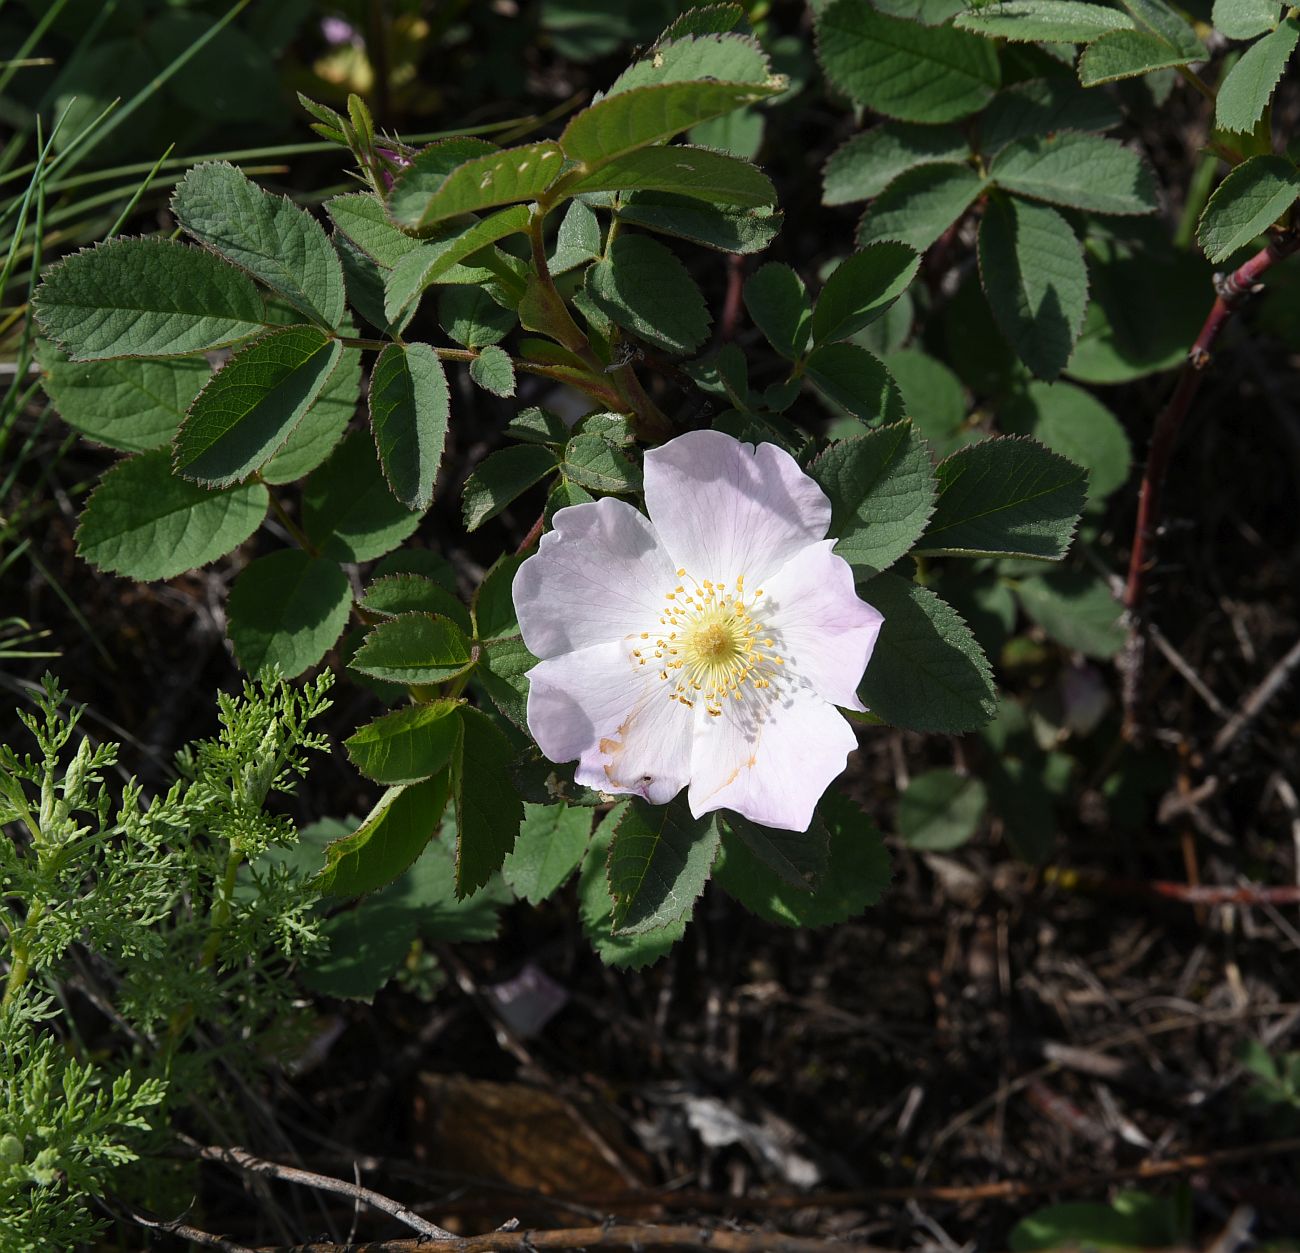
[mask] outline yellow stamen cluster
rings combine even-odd
[[[752,612],[763,595],[763,588],[747,593],[742,574],[729,589],[725,583],[697,582],[682,568],[675,573],[685,581],[666,593],[657,629],[640,633],[641,646],[632,650],[632,661],[639,666],[657,665],[659,678],[670,685],[669,698],[690,707],[701,699],[709,716],[721,716],[723,700],[743,700],[747,692],[769,689],[775,668],[784,665],[784,659],[772,651],[776,641],[763,635],[763,628]]]

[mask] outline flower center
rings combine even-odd
[[[691,707],[701,698],[709,715],[720,716],[724,699],[741,700],[749,693],[769,688],[774,670],[786,663],[772,650],[776,641],[765,635],[763,625],[752,612],[763,595],[762,588],[748,594],[741,574],[732,585],[694,580],[683,567],[676,574],[684,581],[666,594],[657,630],[640,633],[642,647],[631,650],[634,664],[658,663],[660,679],[670,684],[669,698]]]

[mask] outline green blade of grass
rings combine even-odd
[[[105,236],[106,240],[115,237],[126,220],[132,213],[142,197],[149,188],[163,163],[176,145],[172,144],[165,151],[151,169],[132,195]]]
[[[27,37],[17,50],[12,61],[8,63],[0,74],[0,92],[4,91],[19,66],[17,63],[27,59],[28,55],[66,6],[68,0],[53,0]]]

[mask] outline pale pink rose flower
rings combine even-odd
[[[576,782],[609,793],[631,793],[663,805],[685,787],[694,816],[725,807],[768,827],[806,831],[822,793],[843,770],[857,738],[836,706],[862,711],[856,690],[879,634],[883,616],[856,596],[851,569],[826,538],[832,506],[820,487],[780,447],[746,444],[717,431],[682,435],[645,454],[645,495],[649,519],[624,501],[609,497],[556,511],[553,528],[514,577],[513,594],[524,642],[542,661],[529,671],[528,725],[544,754],[556,763],[577,759]]]

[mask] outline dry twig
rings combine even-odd
[[[1237,712],[1228,720],[1215,737],[1210,750],[1213,755],[1220,755],[1246,731],[1260,715],[1265,707],[1278,695],[1300,665],[1300,638],[1270,670],[1260,684],[1255,687],[1242,703]]]
[[[357,1184],[259,1158],[238,1147],[203,1146],[183,1135],[181,1140],[193,1155],[203,1160],[216,1161],[237,1169],[344,1196],[387,1214],[422,1236],[442,1241],[456,1238],[452,1233],[421,1217],[400,1202]]]
[[[652,1250],[657,1249],[686,1249],[709,1250],[718,1253],[824,1253],[836,1249],[852,1249],[860,1253],[882,1253],[868,1246],[832,1238],[801,1237],[773,1232],[744,1232],[689,1226],[608,1225],[560,1230],[499,1231],[434,1243],[424,1240],[405,1239],[364,1243],[350,1246],[316,1242],[285,1248],[267,1247],[256,1253],[516,1253],[549,1250],[606,1249]]]
[[[256,1253],[252,1249],[222,1236],[204,1231],[179,1220],[166,1220],[139,1208],[117,1196],[111,1196],[101,1203],[114,1217],[125,1218],[148,1230],[161,1231],[206,1248],[216,1249],[223,1253]]]

